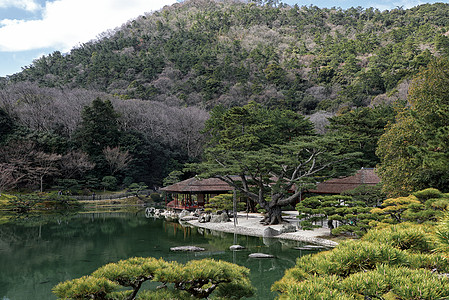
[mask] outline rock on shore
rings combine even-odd
[[[181,251],[185,252],[192,251],[205,251],[205,249],[200,247],[194,246],[179,246],[177,247],[173,247],[169,249],[172,251]]]
[[[274,256],[269,254],[261,253],[253,253],[249,254],[249,257],[252,258],[274,258]]]

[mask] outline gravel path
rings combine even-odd
[[[238,214],[238,223],[235,227],[232,217],[231,222],[221,223],[199,223],[198,220],[191,220],[186,222],[194,226],[229,233],[235,233],[243,235],[263,237],[266,236],[266,230],[268,227],[280,231],[284,225],[273,225],[267,226],[260,224],[262,217],[260,214],[243,214]],[[282,233],[273,237],[273,238],[293,240],[330,247],[335,247],[339,243],[322,238],[331,234],[328,228],[320,228],[312,230],[299,230],[295,232]],[[297,212],[285,212],[284,220],[296,227],[298,222],[297,216]]]

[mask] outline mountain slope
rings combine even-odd
[[[356,8],[344,10],[336,8],[326,9],[281,5],[277,7],[230,1],[192,0],[166,7],[160,11],[140,17],[115,30],[105,33],[97,40],[79,46],[66,55],[56,52],[38,59],[21,72],[10,77],[11,81],[36,81],[42,86],[53,87],[86,88],[117,95],[124,99],[136,98],[163,102],[169,105],[214,107],[217,103],[227,106],[242,105],[251,100],[270,106],[280,106],[307,113],[319,109],[334,110],[343,105],[365,106],[377,96],[376,101],[395,99],[407,88],[407,79],[414,75],[422,66],[426,66],[434,55],[447,55],[449,51],[449,39],[445,35],[449,28],[449,4],[422,5],[408,10],[396,9],[390,11]]]

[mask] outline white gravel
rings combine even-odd
[[[239,213],[237,220],[238,221],[236,226],[234,226],[234,221],[231,217],[231,222],[221,223],[199,223],[198,220],[191,220],[186,222],[197,227],[229,233],[235,233],[243,235],[262,237],[264,236],[264,230],[269,227],[279,231],[282,229],[283,225],[271,225],[267,226],[260,223],[263,218],[261,214],[257,214],[251,213],[247,215],[246,213]],[[338,243],[324,238],[330,235],[330,230],[327,228],[318,228],[313,230],[304,230],[298,229],[296,232],[282,233],[273,237],[274,238],[292,240],[321,245],[327,247],[335,247]],[[284,220],[297,227],[298,221],[296,217],[298,213],[294,211],[284,212]]]

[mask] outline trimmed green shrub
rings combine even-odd
[[[364,241],[374,242],[391,245],[393,247],[403,250],[408,250],[416,252],[428,252],[435,249],[436,245],[432,236],[433,229],[430,227],[407,222],[395,225],[391,225],[381,229],[372,229],[361,239]]]
[[[101,267],[88,276],[64,282],[59,284],[53,288],[54,294],[63,299],[137,299],[170,299],[207,298],[213,293],[214,298],[238,299],[245,297],[251,297],[254,293],[254,289],[249,280],[249,269],[231,263],[209,259],[191,261],[183,265],[176,262],[167,262],[161,259],[151,258],[135,257],[126,260],[122,260],[116,263],[111,263]],[[148,280],[161,282],[161,286],[155,291],[148,291],[138,294],[143,283]]]

